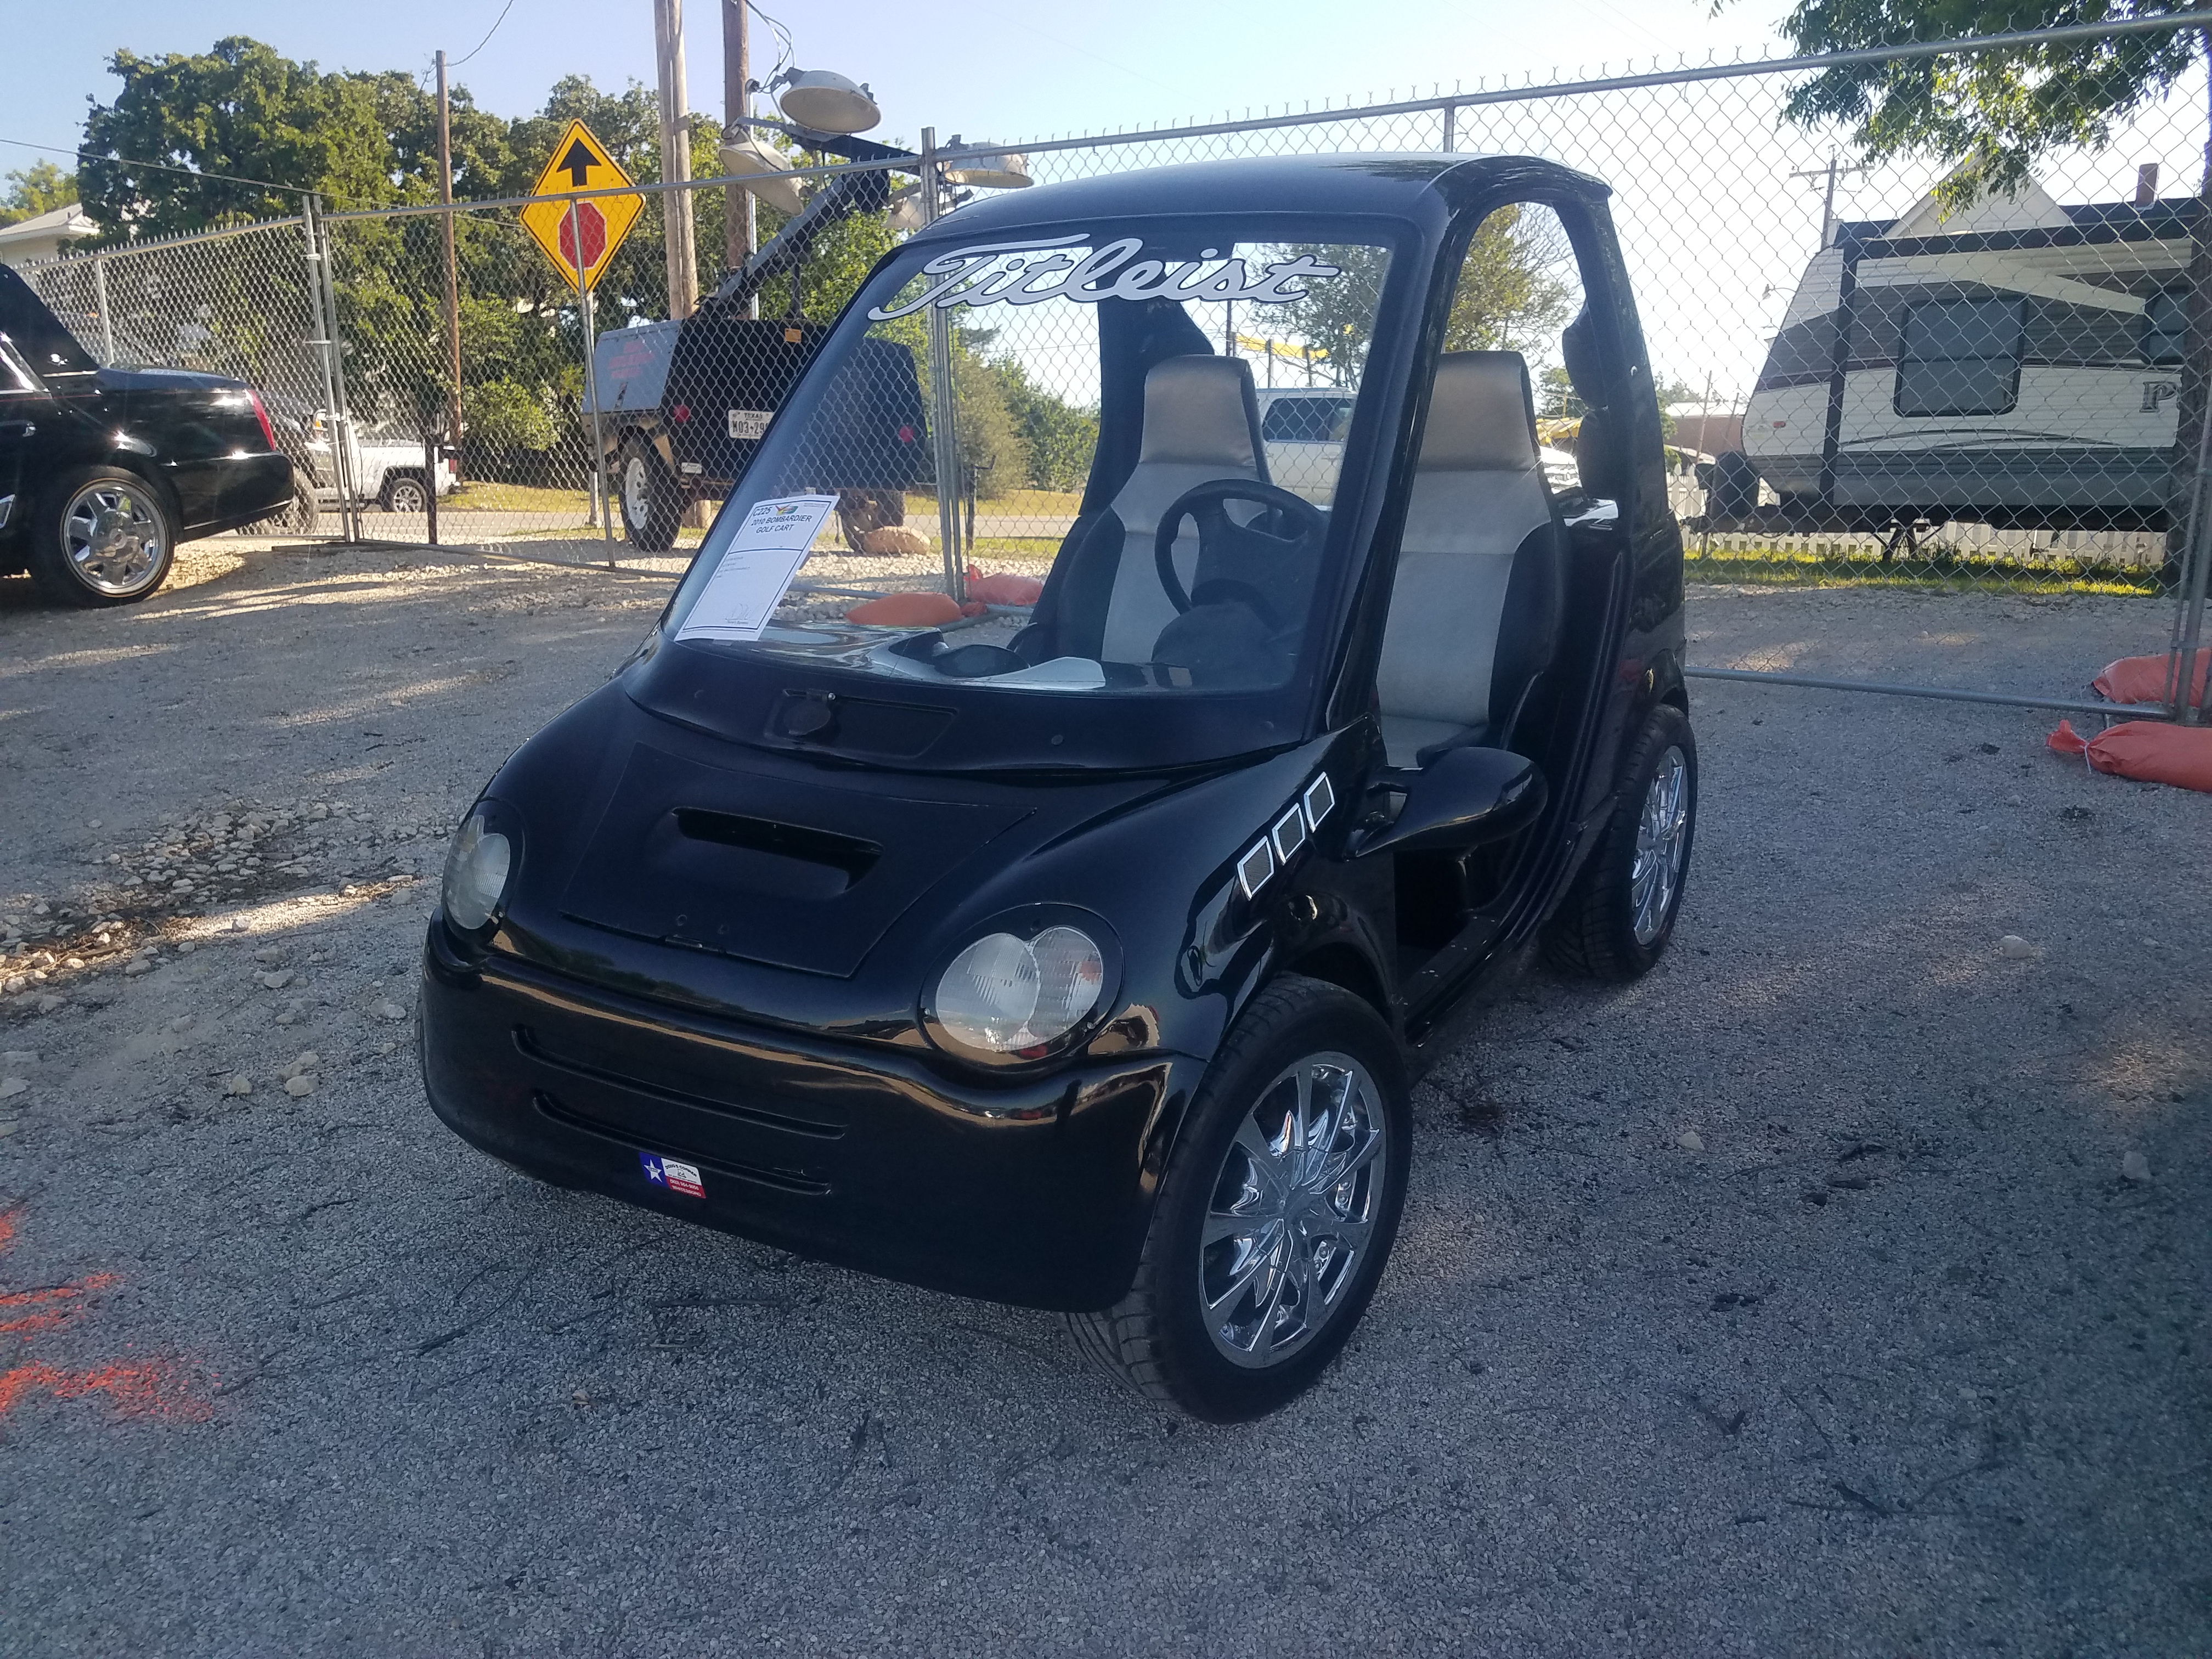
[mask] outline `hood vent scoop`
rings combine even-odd
[[[881,857],[882,848],[873,842],[838,833],[722,811],[687,807],[675,809],[674,817],[678,834],[690,840],[760,854],[779,865],[799,864],[805,872],[779,871],[772,890],[801,889],[807,896],[833,897],[865,877]]]

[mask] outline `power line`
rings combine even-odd
[[[507,0],[498,17],[485,35],[470,52],[447,64],[448,71],[467,62],[487,45],[503,22],[506,16],[512,9],[514,0]]]
[[[298,186],[283,185],[270,181],[125,157],[116,156],[0,137],[0,143],[54,154],[66,154],[85,161],[103,162],[122,167],[159,170],[200,179],[239,183],[286,193],[303,195],[313,193]]]

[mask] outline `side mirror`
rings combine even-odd
[[[1437,848],[1462,848],[1513,835],[1534,820],[1548,799],[1546,781],[1531,760],[1509,751],[1474,746],[1446,750],[1410,780],[1394,819],[1363,824],[1351,845],[1353,857],[1387,850],[1406,852]]]

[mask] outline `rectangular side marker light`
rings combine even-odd
[[[1303,846],[1307,837],[1307,826],[1300,807],[1294,803],[1273,826],[1270,833],[1275,853],[1279,860],[1286,866],[1294,854]]]
[[[1247,899],[1253,897],[1273,874],[1274,861],[1268,841],[1262,839],[1237,860],[1237,870],[1240,887]]]
[[[1303,802],[1309,829],[1316,830],[1333,808],[1334,802],[1333,788],[1328,775],[1324,773],[1316,778],[1304,792]]]

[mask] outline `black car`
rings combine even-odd
[[[1064,1310],[1088,1350],[1151,1395],[1224,1420],[1272,1410],[1310,1382],[1355,1326],[1390,1250],[1408,1177],[1410,1078],[1453,1042],[1453,1016],[1538,936],[1564,969],[1611,978],[1646,971],[1669,940],[1691,848],[1698,776],[1683,679],[1683,568],[1646,353],[1600,181],[1540,160],[1349,155],[1201,164],[1045,187],[957,211],[884,258],[790,393],[659,623],[614,678],[523,744],[464,819],[427,939],[419,1039],[430,1103],[459,1134],[525,1171],[869,1271],[969,1295]],[[957,326],[1096,400],[1097,435],[1080,510],[1033,608],[927,627],[864,626],[780,586],[841,489],[915,409],[916,359]],[[1456,279],[1479,223],[1501,209],[1555,215],[1572,247],[1583,302],[1558,343],[1584,416],[1577,489],[1555,494],[1540,467],[1527,362],[1515,351],[1443,349]],[[1333,488],[1269,483],[1250,364],[1215,352],[1227,305],[1249,334],[1325,329],[1334,383],[1355,398]]]
[[[100,367],[15,271],[0,267],[0,571],[29,571],[44,592],[57,601],[91,606],[127,604],[155,592],[171,568],[177,543],[258,521],[289,506],[294,493],[293,466],[280,450],[259,396],[240,381],[185,370]]]

